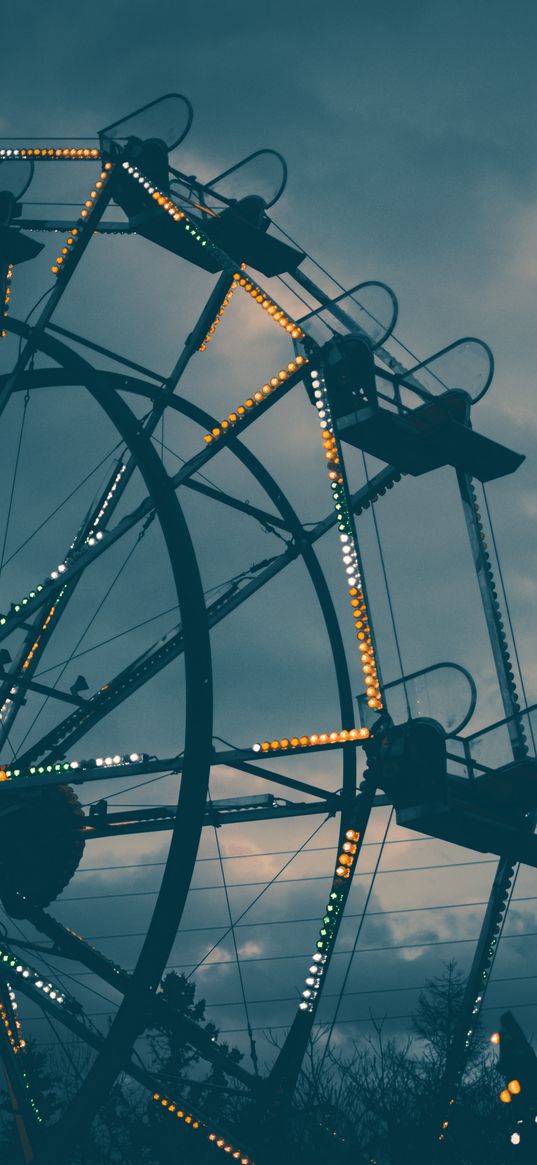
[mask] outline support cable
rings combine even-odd
[[[64,498],[18,547],[5,561],[4,565],[7,566],[52,519],[75,495],[115,452],[123,442],[119,441],[72,490]]]
[[[234,925],[232,915],[227,884],[219,841],[217,828],[215,825],[214,832],[223,886],[225,895],[227,911],[230,924],[229,930],[231,933],[241,992],[242,1000],[246,1022],[250,1045],[250,1056],[256,1077],[260,1076],[256,1046],[251,1025],[240,960]]]
[[[97,617],[124,570],[128,564],[144,534],[153,515],[150,515],[127,554],[108,587],[105,593],[74,646],[72,651],[55,680],[53,685],[54,689],[60,681],[67,667],[71,663],[77,649],[85,637],[94,621]],[[47,695],[18,746],[20,751],[29,735],[32,731],[38,719],[46,706],[50,697]]]
[[[263,896],[270,887],[277,881],[288,866],[303,852],[310,842],[329,820],[327,816],[312,832],[292,855],[288,860],[267,883],[263,885],[263,888],[240,914],[235,921],[236,926],[249,911]],[[196,973],[206,960],[227,936],[230,932],[228,928],[220,937],[217,943],[215,943],[203,957],[203,959],[194,966],[187,977],[188,980]]]
[[[0,560],[0,575],[3,569],[5,557],[6,545],[9,531],[13,502],[18,473],[19,463],[28,405],[30,398],[29,390],[27,390],[24,397],[23,408],[15,461],[5,525],[1,555]]]
[[[374,889],[376,877],[383,854],[385,844],[392,821],[394,812],[393,807],[390,811],[368,891],[357,929],[350,955],[337,998],[336,1006],[333,1015],[315,1081],[312,1103],[317,1095],[321,1079],[322,1072],[337,1019],[356,950],[367,914],[368,906]]]
[[[370,508],[374,526],[376,539],[391,620],[395,644],[402,682],[409,721],[411,718],[411,712],[399,638],[389,584],[377,517],[374,502]],[[362,450],[362,458],[365,476],[368,487],[370,482],[365,455]]]

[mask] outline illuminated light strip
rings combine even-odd
[[[104,537],[102,531],[97,531],[97,527],[105,515],[107,509],[116,491],[123,474],[127,468],[123,464],[117,473],[98,513],[91,526],[90,531],[85,540],[88,545],[93,546],[96,542]],[[40,647],[43,632],[47,630],[49,624],[56,613],[58,604],[66,590],[65,586],[59,593],[42,626],[41,631],[36,634],[36,639],[22,664],[22,671],[26,670],[30,665]],[[43,589],[41,583],[29,596],[22,599],[20,604],[14,605],[12,613],[16,613]],[[57,580],[67,568],[67,562],[62,562],[50,575],[50,579]],[[12,700],[8,697],[0,709],[0,722],[1,722]],[[17,686],[10,690],[10,696],[17,694]],[[0,625],[5,624],[7,618],[3,615],[0,619]]]
[[[206,335],[198,350],[201,352],[206,350],[207,346],[211,341],[215,332],[217,326],[219,326],[221,319],[230,303],[231,297],[238,284],[239,275],[235,274],[221,306]]]
[[[235,428],[245,417],[259,406],[264,400],[278,389],[288,380],[290,376],[309,362],[304,356],[297,356],[294,361],[289,362],[286,369],[282,369],[259,389],[241,405],[217,426],[212,429],[210,434],[205,435],[204,442],[208,445],[223,437]]]
[[[95,544],[95,542],[103,537],[102,532],[99,532],[93,537],[94,532],[105,515],[107,509],[117,489],[123,474],[126,472],[127,466],[122,464],[116,475],[99,511],[96,516],[93,522],[89,533],[86,539],[86,543],[91,546]]]
[[[331,890],[316,945],[316,950],[312,958],[299,1007],[302,1012],[313,1013],[315,1002],[321,988],[321,982],[335,938],[348,893],[352,871],[358,857],[358,845],[361,835],[355,828],[349,827],[345,832],[345,840],[341,846]]]
[[[300,339],[304,337],[304,333],[300,327],[278,303],[265,293],[261,287],[246,274],[237,276],[239,284],[269,315],[294,339]]]
[[[101,151],[96,148],[90,148],[72,147],[68,148],[50,147],[17,148],[11,147],[0,149],[0,160],[19,160],[23,158],[30,158],[42,160],[77,160],[92,161],[101,158]]]
[[[181,210],[174,201],[157,187],[135,166],[125,160],[122,164],[122,168],[143,187],[147,194],[166,212],[177,222],[181,221],[184,229],[202,246],[207,246],[224,266],[234,261],[220,247],[216,246],[200,225],[189,218],[185,211]],[[264,292],[246,273],[244,267],[233,276],[234,280],[262,306],[265,311],[294,339],[301,339],[305,335],[300,327],[279,304]]]
[[[15,1054],[26,1048],[26,1042],[18,1035],[21,1028],[20,1020],[11,1020],[6,1010],[0,1000],[0,1018],[6,1031],[11,1046]],[[15,996],[7,983],[7,985],[12,1008],[16,1008]],[[15,1026],[15,1032],[13,1029],[13,1023]]]
[[[41,976],[25,963],[19,960],[7,946],[0,942],[0,963],[7,974],[11,976],[15,975],[25,980],[31,986],[59,1005],[63,1005],[66,1001],[66,995],[64,991],[58,988]]]
[[[81,761],[68,761],[45,765],[32,766],[25,770],[14,768],[0,768],[0,782],[11,781],[18,778],[27,779],[33,776],[56,773],[81,773],[99,768],[107,769],[120,767],[124,765],[145,764],[149,758],[148,754],[133,752],[129,754],[93,758]]]
[[[10,302],[11,298],[11,282],[14,266],[15,265],[9,263],[6,274],[6,283],[4,303],[2,315],[5,320],[9,313]],[[6,337],[6,332],[3,328],[0,334],[1,338]]]
[[[143,187],[148,197],[154,201],[164,212],[169,214],[174,221],[182,224],[182,229],[196,242],[202,247],[208,247],[209,251],[213,253],[224,266],[232,261],[220,248],[216,246],[199,225],[189,218],[187,214],[167,195],[163,192],[153,183],[135,166],[131,165],[128,161],[124,161],[121,166],[129,175]]]
[[[242,1165],[254,1165],[254,1159],[246,1155],[218,1132],[210,1128],[208,1124],[197,1117],[192,1113],[183,1108],[179,1104],[155,1091],[152,1099],[168,1112],[182,1120],[193,1129],[202,1133],[218,1148],[229,1155],[230,1159],[235,1160]]]
[[[366,605],[352,520],[348,505],[340,463],[338,447],[328,394],[322,371],[310,370],[311,382],[321,429],[325,455],[337,518],[343,561],[349,590],[350,602],[354,618],[368,707],[380,711],[383,707],[383,703]]]
[[[18,1008],[15,995],[10,983],[6,981],[6,986],[9,998],[9,1008],[11,1012],[11,1016],[0,1000],[0,1020],[3,1024],[10,1044],[15,1055],[21,1052],[25,1055],[27,1048],[26,1042],[22,1037],[22,1025],[15,1015]],[[19,1072],[20,1078],[29,1095],[28,1099],[37,1123],[42,1123],[43,1119],[40,1114],[38,1106],[33,1097],[29,1079],[24,1069],[20,1065]]]
[[[48,626],[55,614],[58,606],[67,588],[63,587],[60,591],[55,600],[46,617],[39,633],[37,633],[36,639],[22,666],[23,670],[29,666],[38,648],[42,633],[46,631]],[[38,593],[44,589],[44,585],[39,584],[34,591],[30,592],[29,596],[25,596],[20,603],[12,605],[12,614],[17,614],[31,599],[35,598]],[[10,690],[10,696],[6,698],[0,710],[0,723],[12,703],[11,696],[16,695],[18,690],[15,684]],[[0,616],[0,625],[4,625],[7,621],[8,616]],[[4,779],[0,775],[0,779]]]
[[[292,750],[298,748],[318,747],[322,745],[341,743],[357,742],[369,738],[371,732],[366,728],[336,731],[330,733],[314,734],[307,736],[285,738],[253,744],[252,748],[254,752],[261,752],[266,753]]]
[[[76,226],[70,232],[66,239],[66,243],[57,257],[55,263],[51,268],[52,273],[59,277],[66,269],[67,261],[73,252],[79,239],[80,233],[87,224],[92,212],[95,208],[103,189],[110,177],[113,167],[111,162],[106,162],[102,171],[82,209]]]

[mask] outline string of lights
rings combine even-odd
[[[289,362],[286,369],[282,369],[259,388],[216,426],[204,438],[205,443],[209,445],[231,433],[249,414],[260,407],[266,399],[274,393],[292,376],[294,383],[302,377],[296,375],[308,362],[304,356],[297,356],[294,361]]]
[[[94,147],[90,148],[84,147],[33,147],[6,147],[0,149],[0,161],[16,161],[22,159],[30,159],[44,161],[92,161],[99,160],[101,156],[100,150]]]
[[[8,264],[5,279],[4,303],[2,313],[3,319],[5,320],[9,313],[11,297],[11,289],[14,264]],[[5,338],[6,332],[3,328],[0,333],[0,338]]]
[[[57,276],[65,274],[69,269],[69,261],[76,253],[77,246],[89,230],[93,228],[92,217],[98,205],[99,201],[112,174],[113,166],[111,162],[106,162],[96,182],[82,208],[76,226],[72,228],[67,237],[66,242],[51,268],[52,273]]]

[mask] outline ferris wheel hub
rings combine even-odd
[[[44,789],[23,799],[7,794],[0,817],[0,897],[8,913],[21,917],[25,914],[24,905],[25,901],[34,906],[45,907],[58,897],[76,872],[84,851],[84,839],[82,831],[84,820],[83,810],[76,795],[70,787],[64,785]]]

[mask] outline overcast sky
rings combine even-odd
[[[535,139],[537,16],[529,0],[391,0],[255,5],[236,0],[223,4],[97,2],[83,12],[60,0],[40,7],[23,0],[5,15],[4,98],[0,132],[6,139],[95,135],[100,127],[167,91],[183,92],[195,107],[192,131],[173,159],[178,168],[207,180],[262,145],[286,156],[290,181],[272,216],[346,287],[371,278],[392,285],[401,305],[397,334],[421,359],[462,335],[483,337],[494,350],[497,371],[490,392],[474,413],[474,425],[527,455],[517,476],[491,485],[489,493],[530,704],[537,696],[533,610],[536,596],[537,444],[534,375],[537,206]],[[490,857],[411,837],[392,827],[349,980],[346,998],[335,1037],[345,1043],[366,1033],[369,1014],[394,1016],[389,1030],[404,1031],[420,985],[452,957],[468,968],[494,871]],[[406,671],[449,658],[470,668],[480,686],[476,726],[501,715],[453,475],[442,470],[425,479],[404,481],[377,509]],[[234,744],[338,726],[330,651],[304,569],[291,567],[214,632],[215,732]],[[96,239],[57,317],[58,321],[164,374],[172,365],[212,286],[212,279],[139,239]],[[297,859],[246,920],[256,925],[237,932],[254,1027],[289,1023],[332,872],[335,825],[330,822],[310,844],[327,848]],[[29,406],[8,545],[12,551],[115,442],[91,404],[54,391]],[[134,963],[160,868],[94,872],[95,867],[159,863],[165,853],[166,835],[87,845],[83,868],[63,898],[88,896],[88,903],[57,904],[58,916],[130,968]],[[287,346],[250,304],[234,302],[213,346],[194,361],[180,389],[186,396],[222,417],[289,357]],[[315,418],[300,387],[251,432],[247,442],[281,483],[305,523],[318,520],[330,510]],[[111,719],[78,755],[135,749],[164,754],[181,746],[182,669],[178,666]],[[279,539],[204,499],[180,496],[192,528],[207,589],[283,549]],[[231,893],[232,907],[238,914],[280,868],[320,822],[311,818],[221,830],[228,881],[245,885]],[[153,528],[92,626],[85,647],[173,605],[172,582]],[[223,892],[202,889],[221,884],[213,833],[206,829],[200,863],[172,964],[192,964],[209,949],[227,922]],[[4,606],[50,570],[101,482],[98,475],[37,541],[5,570]],[[535,978],[503,982],[533,972],[537,940],[504,938],[489,1006],[520,1004],[519,1021],[536,1029]],[[198,979],[212,1016],[225,1030],[245,1029],[240,990],[228,939]],[[173,624],[173,614],[72,664],[61,681],[67,687],[82,669],[93,689]],[[396,678],[397,667],[370,514],[358,526],[386,679]],[[65,660],[124,557],[124,547],[96,579],[83,584],[49,661]],[[46,252],[20,274],[13,291],[13,314],[23,317],[47,286],[60,236],[42,235]],[[82,203],[92,176],[58,165],[36,180],[26,198]],[[210,479],[270,509],[258,486],[225,455],[211,463]],[[166,421],[167,468],[200,447],[200,431],[176,418]],[[350,646],[336,541],[330,538],[318,548]],[[264,786],[219,769],[212,782],[213,797],[264,791]],[[117,804],[172,802],[176,778],[116,798]],[[340,770],[325,758],[307,758],[292,771],[337,788]],[[348,915],[359,914],[379,849],[369,847],[352,892]],[[23,411],[18,399],[3,419],[11,473]],[[505,934],[532,931],[532,900],[512,908]],[[328,1021],[347,961],[336,957],[320,1015]],[[356,918],[346,919],[338,947],[347,952],[354,940]],[[530,870],[520,875],[516,895],[531,897],[535,883]],[[385,828],[386,810],[375,812],[370,840],[378,841]],[[101,998],[83,994],[90,1012],[109,1010]],[[69,207],[48,206],[47,217],[77,216]],[[139,892],[147,897],[103,900],[89,896]],[[348,458],[351,481],[362,481],[359,461]],[[259,1030],[260,1058],[268,1063],[272,1051]],[[245,1048],[243,1030],[229,1037]],[[269,964],[264,957],[298,955]]]

